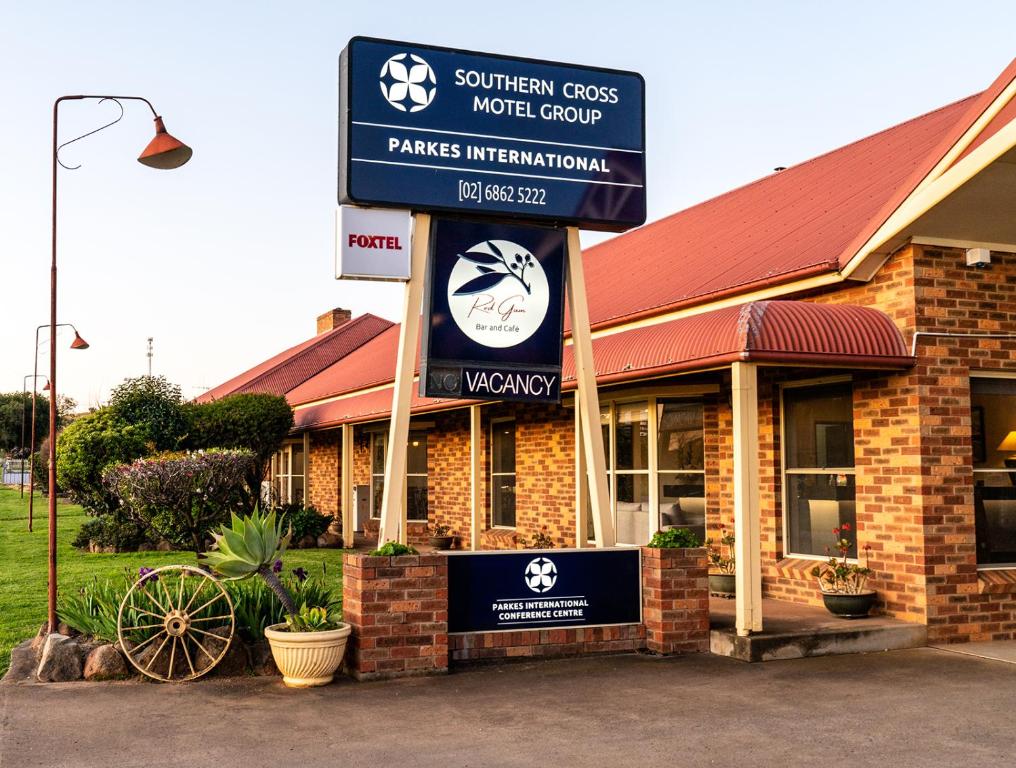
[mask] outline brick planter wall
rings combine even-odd
[[[684,653],[708,652],[709,648],[709,609],[707,552],[704,548],[684,549],[659,549],[642,547],[643,620],[646,632],[646,650],[665,655]]]
[[[451,658],[454,663],[494,662],[515,659],[546,658],[557,658],[584,655],[635,652],[645,648],[646,631],[643,624],[631,624],[615,626],[475,633],[453,635],[449,637]]]
[[[413,555],[394,557],[380,557],[346,553],[343,557],[343,619],[352,626],[345,663],[348,672],[358,680],[388,678],[446,672],[448,667],[448,638],[447,629],[448,577],[447,558],[442,555]]]

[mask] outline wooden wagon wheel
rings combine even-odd
[[[211,670],[226,654],[234,634],[235,622],[232,601],[220,582],[212,575],[192,566],[182,565],[168,565],[147,572],[133,584],[121,603],[117,619],[117,629],[120,646],[130,663],[143,674],[160,681],[179,682],[196,679]]]

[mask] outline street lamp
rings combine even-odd
[[[148,167],[160,169],[175,169],[186,163],[192,155],[192,149],[167,133],[162,119],[148,100],[140,96],[69,95],[56,99],[53,107],[52,161],[51,290],[50,323],[50,428],[48,476],[49,480],[48,583],[48,627],[50,632],[56,631],[57,625],[56,603],[57,587],[56,561],[57,539],[56,468],[56,418],[57,384],[56,358],[57,306],[57,196],[58,166],[74,170],[60,161],[58,152],[62,147],[100,131],[116,123],[123,117],[124,111],[121,101],[141,101],[149,107],[154,117],[156,134],[137,159]],[[110,123],[62,144],[58,144],[59,107],[62,102],[87,99],[113,102],[120,108],[120,116]]]
[[[25,441],[26,418],[27,380],[33,378],[33,417],[32,421],[33,439],[34,446],[34,432],[35,428],[34,411],[35,392],[37,387],[37,382],[38,378],[47,378],[36,373],[23,376],[22,416],[20,455],[21,464],[20,477],[20,495],[23,500],[24,482],[24,475]],[[29,517],[29,531],[32,531],[31,514]]]
[[[34,467],[36,424],[36,391],[33,387],[32,396],[30,450],[30,498],[28,520],[28,531],[33,532],[34,506]],[[71,349],[78,350],[88,349],[90,345],[81,337],[76,327],[70,323],[57,324],[56,328],[69,327],[73,329],[75,337],[70,346]],[[39,332],[48,325],[37,326],[35,338],[34,376],[43,378],[47,378],[37,373],[38,366]],[[50,400],[50,412],[52,413],[57,406],[51,395]],[[51,391],[51,383],[48,378],[44,391]],[[53,431],[50,435],[52,440]]]

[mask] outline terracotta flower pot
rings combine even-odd
[[[434,548],[440,550],[444,550],[451,549],[453,544],[454,536],[449,535],[447,536],[429,536],[429,545]]]
[[[269,642],[276,665],[283,676],[283,681],[288,687],[301,688],[325,685],[332,682],[335,672],[341,664],[351,629],[350,624],[342,623],[337,629],[314,632],[289,632],[285,623],[265,627],[265,635]]]
[[[735,574],[717,573],[710,573],[708,577],[709,583],[709,593],[719,595],[725,597],[733,597],[735,594]]]
[[[877,593],[873,590],[868,590],[855,594],[832,592],[822,592],[823,601],[828,611],[837,616],[850,619],[867,617],[876,599]]]

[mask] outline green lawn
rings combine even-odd
[[[7,670],[11,647],[35,634],[47,614],[47,499],[36,495],[34,510],[34,533],[27,530],[28,497],[21,499],[18,491],[0,487],[0,677]],[[145,552],[118,554],[90,554],[71,547],[70,543],[86,518],[81,508],[71,504],[60,504],[58,508],[58,584],[61,591],[77,589],[93,578],[119,577],[125,567],[135,571],[141,566],[154,567],[174,563],[195,564],[194,554],[187,552]],[[342,549],[312,549],[288,552],[285,558],[286,569],[301,567],[318,574],[325,563],[329,579],[341,579]]]

